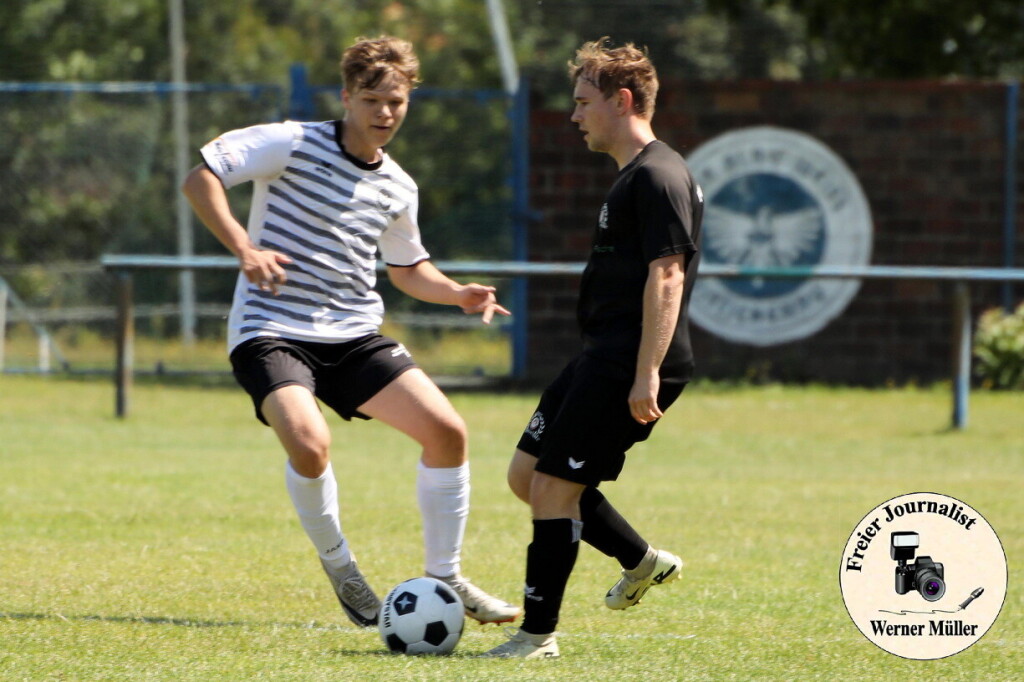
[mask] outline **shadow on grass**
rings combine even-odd
[[[44,621],[74,623],[92,623],[97,622],[123,624],[168,625],[177,627],[196,628],[251,628],[268,627],[301,630],[375,633],[373,629],[339,625],[326,625],[314,623],[293,623],[250,621],[222,621],[167,617],[133,616],[106,616],[90,614],[66,616],[62,614],[30,613],[8,613],[0,612],[0,623],[4,620],[23,621]],[[345,648],[330,649],[329,654],[341,656],[360,656],[384,658],[398,657],[402,655],[382,650],[365,650]],[[467,652],[454,652],[442,658],[474,658],[475,654]],[[434,658],[424,654],[423,658]]]
[[[292,623],[249,621],[222,621],[167,617],[135,616],[106,616],[90,614],[66,616],[62,614],[28,613],[8,613],[0,612],[0,620],[33,621],[96,622],[123,624],[169,625],[180,627],[201,628],[273,627],[277,628],[328,631],[361,631],[361,628],[311,623]]]

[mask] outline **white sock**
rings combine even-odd
[[[316,479],[307,478],[295,472],[290,463],[286,461],[285,470],[286,486],[303,528],[317,550],[320,557],[328,567],[336,569],[344,566],[351,562],[353,558],[347,543],[342,533],[337,492],[337,484],[330,462],[322,475]]]
[[[469,508],[470,488],[470,475],[468,462],[456,468],[428,468],[421,461],[418,466],[417,493],[423,524],[426,572],[437,577],[449,577],[460,574],[461,550]]]

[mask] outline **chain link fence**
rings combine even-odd
[[[104,372],[113,371],[114,282],[97,262],[106,253],[174,255],[178,247],[171,85],[155,83],[108,84],[0,83],[0,369],[9,372],[39,371]],[[418,182],[421,190],[421,223],[426,243],[434,258],[506,259],[512,255],[510,130],[508,98],[492,91],[453,92],[418,90],[406,124],[389,151]],[[136,365],[141,372],[172,373],[225,372],[224,324],[236,275],[230,271],[195,272],[195,342],[181,342],[180,278],[173,271],[154,271],[135,274]],[[221,132],[258,123],[303,117],[318,120],[342,117],[338,87],[306,87],[299,93],[271,85],[215,86],[188,86],[189,157],[199,162],[198,147]],[[389,310],[390,330],[424,351],[427,366],[441,372],[500,373],[509,370],[507,331],[471,332],[461,328],[460,314],[408,300],[390,288],[382,277],[381,291]],[[193,223],[195,254],[226,255],[226,251],[198,222]],[[245,223],[251,191],[247,184],[228,193],[236,216]],[[454,351],[441,342],[462,336]]]

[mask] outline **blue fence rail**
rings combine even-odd
[[[971,267],[888,266],[884,265],[851,266],[762,267],[701,263],[700,277],[748,278],[753,277],[782,278],[819,278],[944,281],[953,283],[951,330],[954,348],[951,372],[953,392],[951,428],[962,429],[967,426],[972,332],[969,285],[973,282],[1024,283],[1024,269]],[[117,302],[118,314],[115,373],[116,394],[115,411],[118,417],[126,417],[129,407],[129,395],[134,371],[132,366],[134,329],[132,297],[132,275],[134,271],[156,269],[189,270],[232,270],[238,268],[237,259],[225,256],[199,256],[186,259],[170,256],[138,255],[106,255],[101,258],[102,267],[116,275],[118,284]],[[582,262],[547,263],[514,261],[437,261],[436,266],[447,274],[521,278],[545,276],[580,276],[585,266]],[[513,335],[513,356],[525,358],[526,336],[525,332]],[[526,321],[524,313],[518,322],[525,331]]]

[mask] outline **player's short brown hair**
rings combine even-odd
[[[659,83],[655,69],[645,49],[641,50],[632,43],[616,48],[609,47],[610,39],[606,36],[594,41],[585,43],[576,53],[575,59],[569,62],[569,77],[574,86],[580,78],[595,86],[607,99],[624,87],[632,92],[635,113],[649,120],[653,116]]]
[[[393,76],[413,89],[419,82],[419,73],[420,63],[410,42],[390,36],[381,36],[377,38],[358,38],[354,44],[345,50],[341,63],[341,69],[344,87],[351,92],[361,89],[376,89],[387,77]]]

